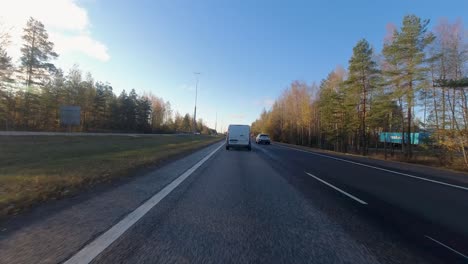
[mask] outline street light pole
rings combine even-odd
[[[196,122],[196,118],[197,102],[198,86],[198,84],[200,72],[194,72],[194,73],[196,76],[196,86],[195,103],[194,109],[193,124],[193,131],[194,133],[197,132]]]
[[[215,125],[215,130],[217,134],[217,112],[216,110],[216,114]]]

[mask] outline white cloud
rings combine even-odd
[[[99,60],[104,62],[110,59],[106,46],[98,41],[94,40],[91,36],[85,34],[81,35],[71,36],[64,36],[56,33],[50,35],[51,40],[56,44],[56,51],[60,54],[65,54],[71,52],[81,52],[91,57]]]
[[[43,23],[50,36],[50,40],[54,42],[56,51],[62,56],[67,56],[67,53],[74,52],[78,52],[100,61],[107,62],[110,58],[106,45],[91,37],[91,24],[86,9],[79,6],[75,0],[0,0],[0,20],[5,28],[10,29],[12,45],[8,48],[9,53],[15,58],[19,58],[20,54],[21,40],[22,31],[29,17],[33,17]]]

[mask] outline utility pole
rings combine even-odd
[[[216,113],[215,126],[215,130],[217,134],[217,111]]]
[[[196,119],[197,102],[198,85],[199,78],[200,72],[194,72],[194,73],[196,77],[196,86],[195,103],[194,109],[193,122],[193,131],[194,133],[197,132]]]

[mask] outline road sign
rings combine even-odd
[[[79,106],[61,106],[60,109],[60,121],[61,125],[67,126],[80,125],[80,117],[81,107]]]
[[[403,142],[407,143],[407,134],[405,133],[402,138],[402,133],[394,132],[381,132],[379,136],[379,140],[380,142],[393,143],[400,144]],[[410,134],[411,140],[411,144],[417,145],[422,143],[428,139],[429,135],[428,133],[412,133]]]

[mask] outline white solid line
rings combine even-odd
[[[89,263],[116,240],[127,230],[170,193],[213,155],[225,144],[223,143],[218,147],[193,166],[148,200],[103,234],[87,245],[65,262],[65,264],[85,264]]]
[[[307,172],[305,172],[305,173],[319,181],[328,186],[338,191],[352,199],[364,205],[367,205],[368,203],[354,196],[327,182]]]
[[[462,257],[468,260],[468,256],[467,256],[456,250],[446,245],[439,241],[438,241],[435,239],[429,236],[425,235],[425,237],[440,245]]]
[[[408,174],[390,170],[365,164],[344,159],[334,157],[313,152],[284,146],[279,146],[281,147],[289,149],[307,153],[336,160],[362,166],[379,170],[396,174],[421,180],[430,182],[455,188],[463,190],[468,191],[468,187],[461,186],[435,180],[425,178]]]

